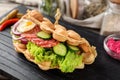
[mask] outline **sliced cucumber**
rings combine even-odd
[[[69,48],[74,51],[80,51],[80,49],[76,46],[68,45]]]
[[[51,35],[43,31],[41,31],[37,33],[37,35],[39,38],[46,39],[50,39],[51,37]]]
[[[67,49],[65,45],[61,43],[57,44],[57,45],[53,47],[53,51],[57,54],[61,56],[65,56],[67,52]]]

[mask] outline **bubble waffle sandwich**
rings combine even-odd
[[[63,26],[57,23],[60,18],[60,14],[59,12],[57,13],[55,18],[56,20],[54,24],[48,19],[42,15],[39,11],[35,10],[30,10],[32,11],[27,11],[27,13],[16,23],[12,26],[11,33],[14,47],[17,52],[22,53],[23,53],[27,60],[28,60],[36,64],[43,70],[55,69],[59,69],[63,72],[68,73],[68,72],[72,72],[76,69],[83,69],[85,66],[85,64],[91,64],[95,61],[96,55],[97,57],[96,47],[90,45],[88,41],[73,30],[68,30]]]

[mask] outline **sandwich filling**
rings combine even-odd
[[[19,48],[19,50],[18,51],[30,57],[31,61],[38,65],[40,68],[48,66],[47,70],[56,68],[61,70],[61,71],[66,73],[68,72],[72,72],[77,68],[81,69],[84,68],[84,64],[92,64],[94,61],[97,55],[96,49],[94,46],[90,46],[89,42],[84,38],[82,38],[79,34],[72,30],[68,30],[64,27],[63,26],[58,24],[59,23],[54,24],[48,19],[42,16],[38,11],[34,10],[30,11],[21,18],[16,24],[12,26],[11,34],[12,34],[13,43],[15,48]],[[22,45],[22,47],[20,46],[18,45]],[[27,52],[29,53],[26,53]]]

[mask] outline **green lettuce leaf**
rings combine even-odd
[[[61,68],[59,69],[63,72],[73,72],[77,66],[81,64],[82,62],[82,60],[83,56],[81,55],[75,54],[77,53],[68,49],[68,51],[66,55],[67,56],[60,56],[54,53],[53,49],[51,48],[47,49],[49,48],[46,49],[36,45],[34,43],[30,42],[28,42],[27,47],[27,48],[31,54],[36,58],[34,59],[36,63],[38,63],[46,61],[50,61],[51,63],[51,67],[53,67],[53,68],[57,66]]]
[[[78,65],[82,64],[82,60],[83,56],[81,55],[79,55],[72,51],[68,51],[67,55],[66,56],[64,61],[60,64],[60,68],[62,72],[73,72]]]
[[[60,64],[63,59],[64,61],[64,57],[58,55],[54,53],[52,49],[50,48],[49,50],[48,48],[46,49],[36,45],[34,43],[30,42],[28,42],[27,47],[27,48],[31,54],[35,57],[35,60],[33,60],[37,63],[43,62],[46,61],[51,61],[51,67],[54,67],[59,66],[59,62]]]
[[[45,49],[41,47],[36,46],[34,43],[30,42],[28,42],[27,47],[28,50],[34,57],[40,54],[40,55],[44,55],[43,54],[45,51]]]

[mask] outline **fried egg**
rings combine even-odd
[[[21,32],[26,32],[34,28],[35,27],[35,23],[32,22],[32,21],[24,19],[22,19],[19,24],[17,28],[18,31]]]

